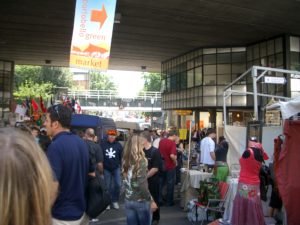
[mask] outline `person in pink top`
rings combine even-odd
[[[236,196],[234,200],[232,222],[233,225],[265,225],[261,200],[260,197],[260,183],[259,174],[261,166],[263,161],[269,158],[263,149],[262,144],[253,140],[248,142],[248,148],[244,152],[242,156],[239,161],[241,168],[238,186],[238,190]]]

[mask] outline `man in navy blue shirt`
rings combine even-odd
[[[101,143],[101,147],[103,151],[104,161],[104,174],[105,180],[107,187],[110,191],[112,202],[112,207],[115,209],[119,209],[119,204],[118,204],[120,192],[121,182],[121,167],[122,153],[123,149],[121,145],[117,140],[116,142],[117,131],[115,130],[108,130],[107,133],[107,139],[102,141]]]
[[[87,177],[89,172],[92,172],[93,168],[90,168],[89,163],[89,154],[86,143],[77,136],[71,133],[69,129],[70,128],[72,113],[71,109],[62,105],[57,105],[50,107],[47,111],[46,120],[44,124],[47,130],[47,134],[52,138],[52,142],[48,148],[47,152],[47,156],[53,170],[54,178],[54,184],[56,192],[56,198],[52,210],[53,225],[69,224],[78,225],[88,224],[88,219],[85,214],[86,206],[86,201],[85,194],[87,183]]]

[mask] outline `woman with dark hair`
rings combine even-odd
[[[220,136],[219,139],[219,140],[215,153],[216,157],[215,168],[215,174],[216,178],[220,181],[224,181],[225,182],[229,173],[229,168],[227,162],[227,155],[229,146],[224,136]]]
[[[240,160],[241,169],[240,174],[238,186],[238,190],[234,201],[233,210],[232,225],[265,225],[264,217],[260,195],[260,180],[259,175],[262,164],[263,161],[269,158],[265,152],[261,144],[255,141],[248,141],[248,148],[244,152]]]

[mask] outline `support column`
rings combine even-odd
[[[198,129],[199,129],[200,114],[200,111],[199,110],[195,110],[195,123]]]
[[[214,128],[216,128],[216,115],[217,117],[216,113],[216,109],[211,109],[213,110],[209,110],[210,115],[209,120],[210,124],[211,122],[211,127]]]
[[[176,126],[179,130],[181,127],[182,116],[181,115],[177,115],[177,125]]]
[[[181,128],[186,128],[186,116],[182,116],[181,119]]]

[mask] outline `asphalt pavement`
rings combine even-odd
[[[182,212],[184,211],[179,207],[179,203],[174,206],[170,207],[161,207],[161,219],[159,225],[191,225],[186,216],[186,212]],[[91,222],[90,225],[127,225],[126,221],[126,217],[124,208],[124,204],[121,204],[119,210],[112,209],[110,210],[105,211],[103,214],[98,217],[99,221],[97,222]]]
[[[160,213],[161,219],[159,225],[192,225],[192,223],[188,221],[187,216],[187,212],[184,212],[182,208],[180,208],[180,186],[176,186],[174,195],[175,199],[175,205],[171,207],[161,207],[161,211]],[[99,221],[95,222],[90,222],[90,225],[127,225],[124,204],[120,203],[120,209],[118,210],[113,209],[107,210],[101,214],[98,218]],[[276,225],[275,219],[271,218],[265,217],[265,223],[268,225]],[[268,215],[268,202],[262,202],[265,216]],[[270,189],[269,191],[268,196],[270,200]],[[203,225],[207,225],[206,221],[204,221]],[[195,224],[200,225],[201,223],[200,221]]]

